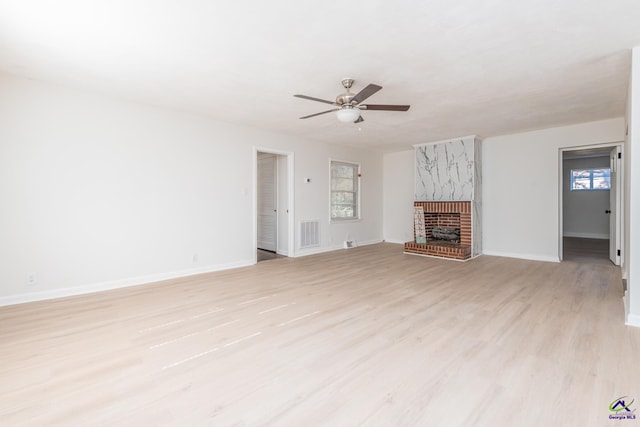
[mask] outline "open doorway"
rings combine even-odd
[[[621,246],[621,196],[621,144],[610,144],[596,147],[567,149],[561,151],[560,224],[561,222],[560,249],[561,259],[594,263],[613,263],[620,266]]]
[[[255,148],[255,210],[254,215],[255,221],[254,246],[256,250],[255,261],[259,262],[289,256],[292,252],[293,245],[291,244],[293,231],[292,220],[292,182],[293,154]]]

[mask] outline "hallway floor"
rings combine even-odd
[[[563,242],[563,260],[568,261],[575,261],[589,263],[611,263],[609,256],[609,239],[592,239],[586,238],[564,237]]]

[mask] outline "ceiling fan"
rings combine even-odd
[[[360,104],[365,100],[383,88],[380,85],[370,84],[362,90],[356,94],[351,93],[350,90],[354,82],[352,78],[344,78],[341,82],[347,92],[337,95],[335,102],[299,94],[293,95],[296,97],[333,105],[336,107],[322,112],[300,117],[300,119],[306,119],[335,111],[339,121],[347,123],[348,122],[358,123],[364,121],[361,115],[362,110],[406,111],[407,111],[411,105],[392,105],[370,104]]]

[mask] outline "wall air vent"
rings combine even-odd
[[[300,249],[319,246],[320,245],[319,238],[319,220],[304,220],[300,222],[299,245]]]

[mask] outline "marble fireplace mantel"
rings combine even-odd
[[[471,227],[470,233],[471,241],[467,243],[469,251],[463,254],[439,253],[432,253],[436,249],[424,247],[414,241],[405,243],[405,251],[414,253],[458,259],[468,259],[479,255],[482,249],[481,232],[482,192],[481,153],[481,139],[473,135],[448,140],[415,145],[415,171],[414,204],[425,206],[425,215],[429,212],[440,212],[439,208],[434,208],[435,204],[429,202],[443,203],[443,206],[448,206],[447,202],[468,202]],[[441,248],[435,248],[440,252],[446,252]],[[455,249],[447,249],[449,253]]]

